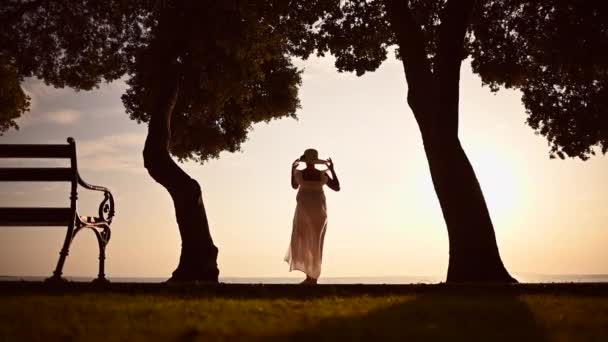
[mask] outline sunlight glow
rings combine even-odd
[[[515,210],[518,206],[518,202],[522,200],[524,195],[523,180],[518,174],[516,161],[510,160],[506,154],[498,154],[494,151],[482,150],[470,150],[469,157],[475,171],[491,215],[495,221],[505,220],[515,214]]]

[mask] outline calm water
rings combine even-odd
[[[407,284],[424,283],[429,284],[442,282],[445,277],[433,276],[390,276],[388,277],[334,277],[320,278],[318,283],[325,284]],[[514,274],[515,278],[524,283],[561,283],[608,282],[608,274],[555,275],[529,274]],[[261,277],[257,278],[251,277],[220,277],[220,281],[226,283],[251,283],[274,284],[294,284],[301,281],[302,277]],[[166,281],[167,277],[149,277],[143,278],[115,277],[109,277],[110,281],[118,282],[156,283]],[[22,280],[31,281],[41,281],[47,277],[41,276],[0,276],[0,281],[18,281]],[[91,281],[92,277],[76,277],[66,276],[67,279],[74,281]]]

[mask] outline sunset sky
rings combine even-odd
[[[361,77],[335,72],[331,58],[314,58],[297,64],[305,69],[300,94],[302,107],[298,112],[299,120],[287,119],[254,126],[240,153],[225,153],[206,164],[184,163],[186,171],[201,184],[213,239],[219,250],[220,277],[301,277],[301,273],[289,273],[283,258],[289,242],[296,192],[289,186],[291,162],[310,146],[318,149],[321,158],[332,157],[343,189],[337,193],[327,189],[329,223],[326,237],[322,277],[353,276],[445,276],[448,259],[447,233],[428,170],[417,125],[406,101],[406,86],[402,66],[392,58],[376,72]],[[588,161],[549,159],[547,142],[524,123],[526,117],[519,92],[503,90],[494,95],[466,65],[462,68],[460,137],[477,174],[490,209],[503,262],[512,273],[571,274],[608,273],[608,158],[600,154]],[[0,136],[0,143],[63,143],[70,135],[76,139],[80,174],[86,181],[111,188],[117,204],[106,268],[109,277],[168,277],[178,263],[180,240],[169,193],[147,176],[141,155],[147,127],[128,119],[119,97],[127,89],[123,82],[110,83],[88,93],[50,88],[32,79],[24,85],[32,98],[32,110],[19,121],[21,129]],[[0,275],[50,275],[54,269],[66,228],[30,227],[0,227]],[[42,184],[0,183],[0,206],[68,206],[69,184],[47,183]],[[97,247],[93,233],[86,231],[75,239],[64,273],[77,276],[97,275]],[[81,188],[80,214],[94,213],[100,196]],[[1,165],[23,165],[9,159]]]

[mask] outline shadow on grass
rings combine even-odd
[[[490,284],[403,284],[396,285],[376,284],[326,284],[314,286],[304,286],[292,284],[216,284],[194,283],[174,284],[152,283],[120,283],[98,284],[79,282],[71,282],[52,284],[42,282],[24,281],[0,281],[0,299],[4,296],[27,295],[57,295],[61,296],[88,293],[138,295],[148,295],[187,298],[224,298],[243,299],[247,298],[258,299],[306,299],[335,297],[408,295],[427,296],[486,296],[490,297],[501,296],[511,296],[537,294],[571,295],[580,296],[608,296],[608,283],[564,283],[542,284],[506,284],[502,285]]]
[[[362,315],[327,319],[313,326],[303,326],[302,330],[286,335],[273,337],[267,340],[276,341],[428,341],[549,341],[529,308],[514,295],[489,296],[461,295],[442,295],[422,294],[411,300],[402,302]]]

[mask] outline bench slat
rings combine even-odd
[[[70,208],[9,208],[5,207],[0,209],[0,226],[66,226],[74,220],[74,215]]]
[[[10,182],[19,181],[73,181],[75,178],[75,172],[70,168],[0,168],[0,182],[5,181],[12,181]]]
[[[2,144],[0,147],[0,158],[70,158],[72,152],[71,145],[67,144],[44,145],[34,144]]]

